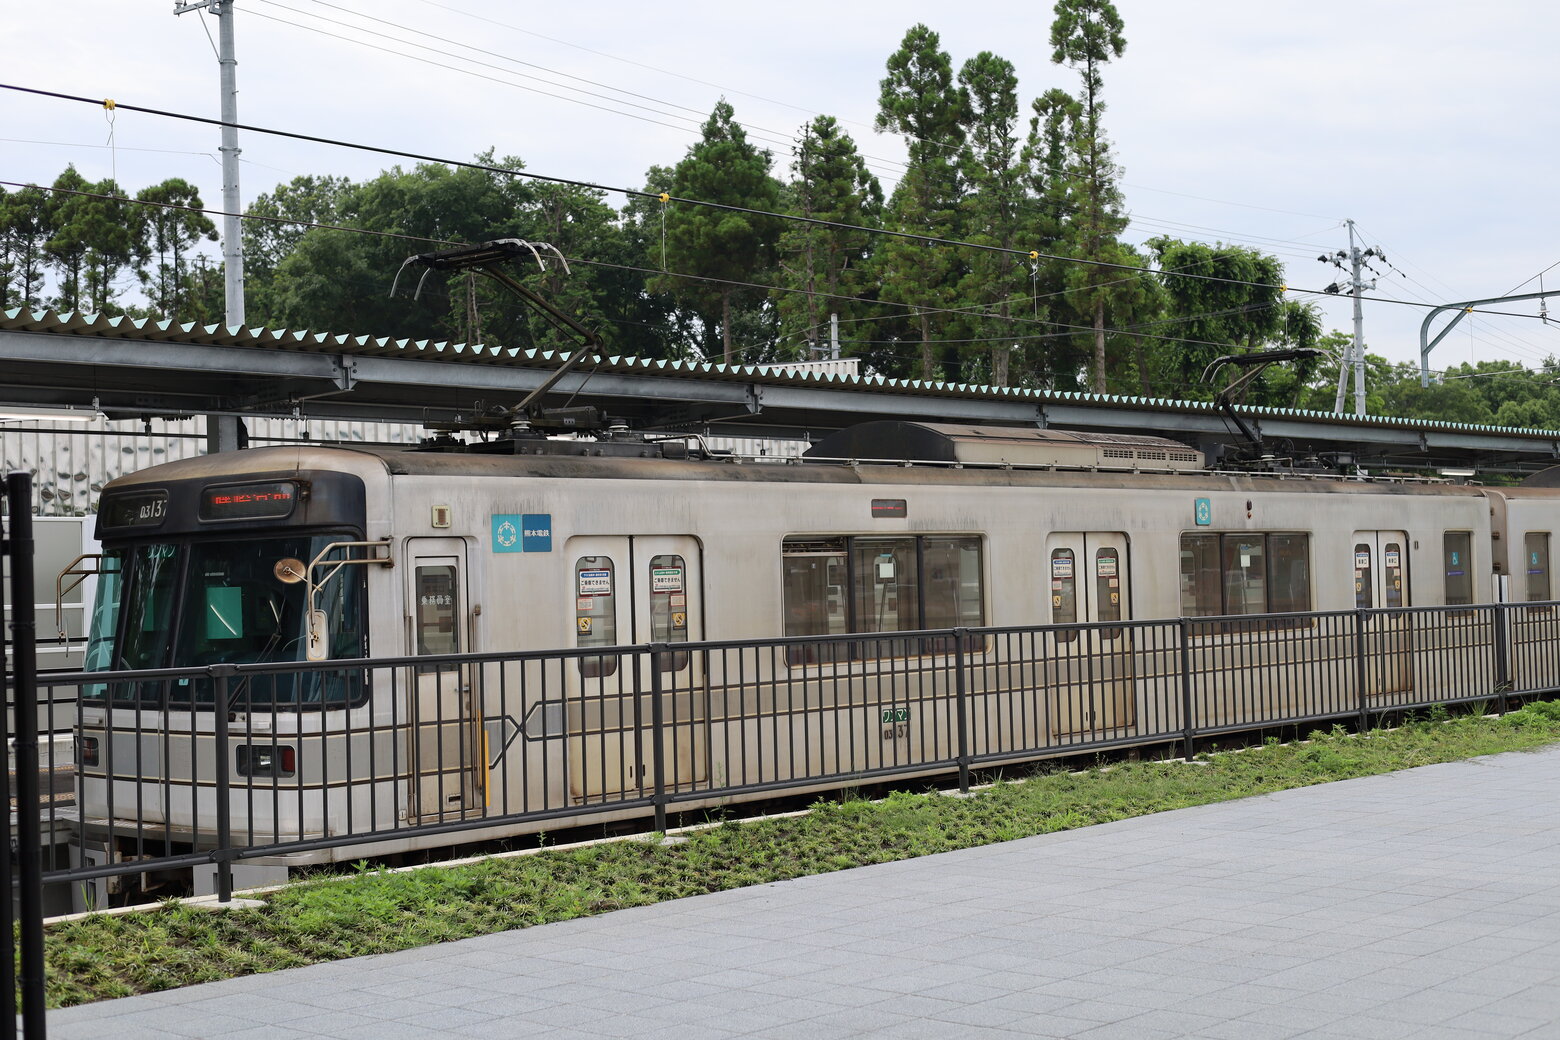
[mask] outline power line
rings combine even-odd
[[[456,160],[385,147],[235,122],[232,127],[248,132],[450,166],[622,195],[631,198],[656,199],[665,204],[673,202],[725,211],[767,217],[815,226],[918,241],[926,245],[951,246],[1042,260],[1086,265],[1105,270],[1116,270],[1135,278],[1155,273],[1148,269],[1125,264],[1086,260],[1041,252],[865,226],[708,201],[611,186],[468,161]],[[1170,276],[1316,296],[1326,295],[1326,291],[1181,271],[1159,272]],[[160,117],[217,126],[227,125],[218,119],[116,102],[116,109]],[[32,95],[98,106],[104,103],[98,99],[0,82],[0,88]],[[1431,306],[1410,301],[1361,295],[1360,299],[1420,308]],[[1532,317],[1508,312],[1480,311],[1480,313]],[[928,313],[943,313],[945,308],[922,308]],[[1006,320],[1026,320],[1009,316],[995,315]],[[414,236],[404,236],[415,240],[432,241]]]
[[[938,236],[857,225],[704,200],[600,184],[463,160],[456,160],[392,148],[242,123],[226,124],[217,119],[115,101],[115,109],[214,126],[231,125],[238,130],[419,161],[624,195],[633,198],[651,199],[794,222],[812,226],[861,232],[915,241],[928,245],[954,246],[974,250],[1123,271],[1132,274],[1146,274],[1145,269],[1126,264],[1082,259],[1037,251],[944,238]],[[1220,283],[1321,295],[1323,291],[1215,276],[1183,273],[1178,276]],[[103,100],[1,82],[0,89],[96,106],[103,104]]]

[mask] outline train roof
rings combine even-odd
[[[999,486],[1230,490],[1285,490],[1343,494],[1382,493],[1478,495],[1483,489],[1416,480],[1344,478],[1326,474],[1267,474],[1170,468],[1166,459],[1128,459],[1124,453],[1187,451],[1176,442],[1155,438],[1056,437],[1056,431],[971,429],[936,424],[891,424],[917,427],[905,430],[898,459],[843,459],[815,453],[809,460],[733,456],[660,458],[657,444],[641,442],[619,445],[625,453],[606,454],[607,444],[587,440],[523,442],[504,452],[491,442],[477,450],[415,450],[357,445],[306,444],[248,449],[168,463],[116,479],[109,488],[119,490],[171,481],[221,481],[282,479],[299,474],[341,471],[371,479],[376,476],[507,478],[918,486]],[[881,451],[891,430],[865,431],[858,445]],[[1091,452],[1103,457],[1104,466],[1085,463]],[[912,458],[923,451],[938,458]]]

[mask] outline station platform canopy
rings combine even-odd
[[[554,375],[566,355],[548,351],[355,335],[168,323],[80,314],[13,310],[0,314],[0,404],[14,407],[93,408],[112,418],[169,417],[227,413],[455,425],[496,409],[509,408]],[[1238,447],[1250,454],[1250,439],[1212,403],[905,380],[760,366],[593,356],[562,377],[548,394],[548,405],[592,406],[638,430],[707,432],[743,437],[817,438],[833,431],[872,420],[909,420],[1163,436],[1196,447],[1216,465]],[[1329,464],[1418,471],[1533,472],[1560,462],[1560,432],[1381,417],[1363,417],[1236,404],[1234,410],[1281,467],[1287,460],[1326,458]]]

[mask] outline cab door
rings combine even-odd
[[[1405,692],[1413,689],[1411,651],[1411,615],[1400,611],[1410,604],[1408,578],[1406,533],[1399,531],[1358,531],[1353,536],[1353,565],[1356,608],[1366,610],[1381,608],[1397,613],[1373,613],[1365,617],[1365,630],[1367,693],[1371,695]]]
[[[1049,641],[1056,663],[1052,718],[1052,735],[1095,733],[1132,725],[1135,718],[1133,691],[1134,681],[1131,630],[1118,624],[1130,619],[1130,582],[1127,537],[1121,532],[1051,533],[1046,542],[1051,624],[1088,623],[1090,628],[1055,632]]]
[[[663,779],[667,786],[703,780],[706,775],[703,730],[704,678],[700,656],[672,649],[655,659],[648,653],[587,655],[565,668],[569,700],[569,766],[572,793],[583,801],[642,796],[653,791],[654,714],[652,669],[659,672],[667,763]],[[580,649],[658,643],[678,644],[703,639],[701,557],[697,540],[688,536],[588,536],[569,539],[564,550],[572,565],[576,644]]]
[[[420,824],[482,815],[486,809],[487,764],[477,683],[479,672],[474,666],[448,662],[414,666],[408,686],[411,693],[411,761],[414,768],[411,815]],[[407,540],[409,618],[407,655],[426,656],[473,652],[465,543],[458,538],[421,538]]]

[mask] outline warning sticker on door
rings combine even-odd
[[[607,596],[612,595],[612,572],[608,570],[580,570],[578,574],[578,596],[582,597],[591,596]]]
[[[651,574],[652,583],[651,592],[656,593],[671,593],[683,591],[683,569],[675,568],[653,568]]]
[[[1073,559],[1069,557],[1054,557],[1051,561],[1052,577],[1062,579],[1073,577]]]

